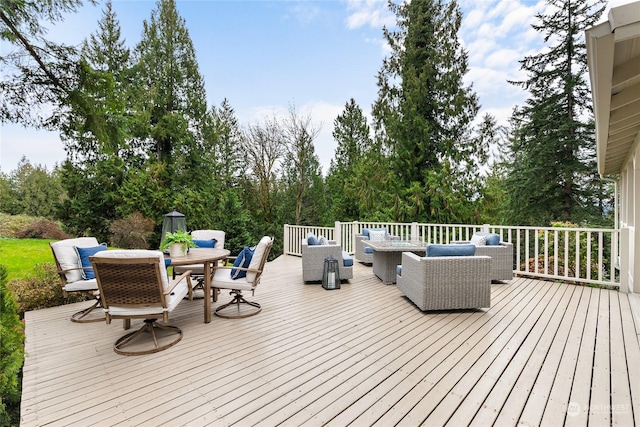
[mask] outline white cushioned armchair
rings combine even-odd
[[[329,244],[319,245],[309,245],[307,239],[302,239],[301,244],[302,259],[303,281],[321,281],[323,277],[324,263],[324,259],[329,256],[333,256],[338,262],[338,267],[339,275],[341,280],[347,280],[353,278],[353,261],[351,258],[351,265],[346,265],[341,246],[333,241],[329,241]],[[349,258],[346,259],[346,264],[349,264]]]
[[[424,311],[481,308],[490,307],[491,301],[491,258],[487,256],[461,256],[421,257],[411,252],[403,252],[401,272],[397,277],[397,288],[418,307]]]

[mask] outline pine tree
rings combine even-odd
[[[395,220],[433,220],[437,221],[466,220],[470,215],[469,198],[474,192],[474,182],[465,171],[473,168],[478,148],[470,136],[469,129],[479,109],[477,97],[470,87],[464,85],[463,79],[467,71],[467,54],[461,46],[457,36],[462,16],[457,3],[453,0],[447,3],[441,0],[426,0],[389,5],[397,17],[398,31],[383,30],[391,49],[391,56],[384,61],[378,77],[379,92],[373,111],[376,134],[382,141],[389,154],[393,173],[397,177],[393,190],[396,199],[393,215]]]
[[[137,71],[136,78],[147,95],[140,106],[146,119],[146,134],[151,137],[153,154],[160,160],[172,168],[180,169],[188,160],[197,160],[191,155],[198,151],[206,108],[206,98],[203,79],[199,71],[194,48],[183,18],[179,16],[174,0],[159,0],[149,21],[143,21],[143,37],[135,49]]]
[[[513,129],[510,148],[514,161],[506,176],[509,222],[530,225],[545,225],[555,220],[580,222],[594,216],[594,207],[589,200],[596,180],[594,123],[588,84],[586,80],[587,62],[584,30],[597,23],[605,7],[605,0],[591,2],[584,0],[547,0],[549,13],[536,15],[539,22],[532,27],[544,35],[544,42],[548,44],[542,52],[520,60],[521,67],[527,74],[527,80],[512,83],[522,87],[530,93],[525,105],[515,110],[512,118]]]
[[[356,169],[356,165],[363,160],[363,156],[370,150],[371,146],[370,128],[362,110],[352,97],[345,105],[343,112],[334,119],[334,129],[332,135],[337,144],[335,155],[331,161],[327,179],[327,191],[330,201],[331,208],[328,216],[334,220],[347,221],[360,220],[361,216],[357,203],[357,194],[353,191]]]
[[[216,175],[214,155],[204,136],[206,119],[206,97],[203,79],[199,71],[194,47],[187,30],[185,21],[177,12],[175,0],[159,0],[148,21],[143,21],[143,37],[134,50],[135,78],[139,93],[144,93],[136,106],[137,136],[144,146],[149,159],[137,172],[130,185],[123,186],[122,199],[128,201],[142,198],[146,207],[151,211],[164,212],[177,208],[187,216],[190,226],[212,223],[214,209],[219,204],[220,184],[211,178]],[[137,186],[143,181],[149,184],[149,191],[140,192]]]

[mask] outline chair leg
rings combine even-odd
[[[224,318],[243,318],[252,316],[257,314],[261,311],[261,307],[259,303],[249,301],[244,298],[240,290],[233,290],[229,293],[234,296],[231,302],[222,305],[217,308],[214,313],[218,316]],[[236,309],[235,313],[230,313],[229,314],[221,312],[225,309],[234,305]],[[245,304],[250,307],[253,307],[254,309],[247,312],[241,312],[241,304]]]
[[[114,351],[118,354],[130,356],[133,355],[140,355],[158,352],[166,349],[176,344],[182,339],[183,333],[178,327],[165,325],[156,321],[156,319],[145,319],[144,324],[141,328],[133,332],[127,334],[118,339],[114,345]],[[123,350],[124,347],[130,344],[144,333],[150,333],[153,341],[153,348],[148,348],[136,351],[132,350]],[[171,335],[177,335],[177,337],[171,341],[165,344],[161,344],[159,341],[162,337],[158,336],[156,331],[160,330],[166,331]]]
[[[91,316],[93,317],[87,317],[92,313],[94,309],[98,309],[102,308],[100,298],[96,296],[94,303],[89,307],[84,309],[77,312],[72,315],[70,321],[78,323],[88,323],[101,321],[105,321],[105,317],[103,313],[100,317]]]

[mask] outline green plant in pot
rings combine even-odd
[[[167,232],[160,246],[160,250],[164,250],[169,249],[169,256],[174,257],[185,256],[187,252],[188,248],[196,247],[194,242],[192,236],[185,231],[178,230],[172,233]]]

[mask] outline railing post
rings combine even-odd
[[[284,224],[283,229],[284,227],[283,234],[283,254],[287,255],[290,251],[289,242],[289,226],[288,224]]]
[[[630,229],[627,227],[620,227],[620,246],[623,250],[619,251],[623,254],[620,258],[620,268],[619,272],[620,276],[619,291],[621,292],[628,293],[630,289],[629,283],[630,271],[630,262],[629,246],[631,237],[630,234]],[[615,276],[615,266],[610,273]],[[634,281],[634,293],[637,288]]]
[[[340,246],[344,246],[342,240],[342,235],[341,230],[340,221],[335,221],[334,224],[334,239]]]
[[[419,237],[418,232],[419,234],[418,223],[416,222],[412,222],[411,225],[411,229],[410,236],[408,236],[410,240],[415,241],[419,241]]]
[[[483,232],[488,233],[490,232],[490,224],[483,224],[482,229]]]

